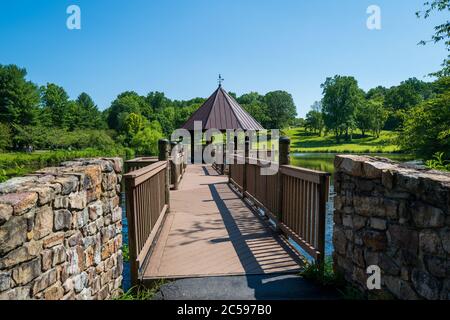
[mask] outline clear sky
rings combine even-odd
[[[412,76],[423,79],[426,74],[437,70],[446,53],[443,45],[417,46],[420,40],[429,38],[433,31],[433,26],[445,20],[442,14],[425,21],[414,16],[425,0],[307,0],[278,1],[256,0],[127,0],[0,0],[0,65],[13,63],[28,69],[28,79],[41,85],[50,81],[63,86],[73,99],[83,91],[90,94],[101,109],[108,107],[113,99],[122,91],[133,90],[141,94],[156,90],[165,92],[171,99],[187,99],[199,96],[208,97],[216,87],[219,72],[225,78],[224,87],[238,94],[254,91],[262,93],[279,89],[288,91],[293,95],[299,115],[303,116],[315,100],[321,99],[321,85],[326,77],[338,74],[355,76],[364,90],[378,85],[393,86]],[[81,9],[81,30],[69,30],[66,26],[66,7],[76,3]],[[381,8],[381,30],[370,30],[366,28],[367,7],[374,4]]]

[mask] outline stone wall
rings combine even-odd
[[[368,294],[366,268],[370,265],[377,265],[381,270],[382,291],[400,299],[450,299],[450,174],[410,167],[382,158],[346,155],[335,157],[335,203],[333,244],[335,249],[333,258],[336,271],[344,273],[346,279]]]
[[[107,299],[119,295],[122,276],[122,213],[120,205],[120,186],[122,167],[122,161],[119,157],[104,159],[81,159],[64,163],[59,167],[46,168],[24,177],[14,178],[0,185],[0,299]]]

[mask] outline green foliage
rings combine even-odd
[[[89,129],[105,129],[106,127],[101,114],[91,97],[87,93],[83,92],[78,97],[75,104],[79,107],[78,111],[80,115],[79,124],[76,128]]]
[[[16,152],[12,153],[6,153],[0,154],[0,179],[6,180],[12,177],[23,175],[34,171],[40,168],[59,165],[61,162],[71,160],[77,158],[108,157],[118,156],[127,159],[134,158],[134,152],[129,149],[121,147],[116,147],[108,150],[101,150],[93,148],[88,148],[81,150],[68,151],[64,150],[52,151],[40,151],[29,153]]]
[[[270,129],[282,129],[295,124],[296,120],[295,117],[297,113],[294,102],[291,95],[285,91],[279,91],[281,90],[269,92],[264,96],[256,92],[252,92],[244,94],[237,98],[236,101],[257,121],[265,128]]]
[[[291,152],[321,152],[344,153],[388,153],[399,152],[401,151],[398,145],[396,144],[398,135],[396,132],[388,131],[381,131],[379,137],[368,135],[363,137],[361,132],[356,129],[353,133],[353,137],[352,141],[340,141],[339,144],[332,135],[319,136],[299,127],[300,128],[291,128],[283,133],[291,138]]]
[[[63,128],[68,128],[70,121],[70,116],[71,106],[69,106],[69,99],[68,95],[65,90],[61,87],[57,85],[52,83],[48,83],[47,85],[41,87],[41,94],[43,106],[42,115],[41,120],[43,125],[48,126],[53,126]],[[77,110],[72,109],[73,112]]]
[[[300,276],[315,283],[327,288],[334,289],[341,295],[343,299],[350,300],[362,300],[367,298],[361,291],[354,287],[348,284],[345,280],[343,275],[334,271],[333,266],[333,261],[331,257],[327,257],[324,262],[323,266],[316,263],[311,264],[309,263],[306,264],[300,273]]]
[[[14,65],[10,65],[4,66],[0,64],[0,122],[11,124],[30,125],[34,124],[38,121],[39,109],[39,94],[38,87],[25,79],[27,73],[25,69],[20,68]]]
[[[175,111],[174,107],[167,107],[159,111],[156,116],[156,120],[158,121],[161,126],[165,136],[170,136],[172,132],[176,129],[175,126]]]
[[[159,112],[161,111],[170,105],[170,101],[169,99],[165,97],[164,93],[160,92],[151,92],[147,95],[146,100],[148,104],[155,112]]]
[[[384,126],[388,116],[388,112],[384,109],[383,105],[383,101],[379,98],[375,98],[364,101],[357,109],[356,116],[356,121],[357,127],[361,130],[363,137],[367,131],[372,131],[377,138],[380,136],[381,131]]]
[[[426,99],[432,96],[432,85],[428,83],[419,80],[415,78],[412,78],[402,82],[399,86],[391,87],[386,93],[384,97],[385,101],[384,106],[390,113],[386,125],[386,129],[393,130],[401,128],[404,119],[403,114]]]
[[[432,159],[426,161],[425,164],[428,168],[436,170],[439,170],[450,171],[450,161],[446,160],[444,160],[444,153],[442,152],[438,152],[434,154]]]
[[[123,244],[122,246],[122,250],[123,260],[124,262],[128,262],[129,260],[129,246],[127,244]]]
[[[403,149],[414,153],[426,159],[430,159],[437,152],[443,152],[443,158],[447,160],[450,159],[450,129],[449,125],[450,121],[450,88],[447,88],[447,91],[435,97],[424,102],[410,110],[405,120],[403,133],[399,136],[399,143]]]
[[[322,112],[311,110],[306,115],[305,124],[305,128],[312,130],[317,133],[320,137],[321,136],[324,125],[323,116],[322,117]]]
[[[102,150],[106,150],[118,147],[117,146],[113,138],[113,132],[109,132],[104,130],[79,130],[69,131],[65,129],[53,128],[46,128],[38,126],[14,126],[16,133],[12,139],[16,149],[23,149],[30,146],[33,149],[52,149],[50,150],[63,149],[69,150],[78,149],[82,149],[90,147]]]
[[[292,123],[296,116],[296,108],[291,95],[285,91],[278,90],[267,93],[264,98],[265,103],[267,106],[267,111],[270,116],[270,120],[267,122],[266,129],[282,129],[289,126]]]
[[[251,115],[265,128],[271,128],[271,115],[266,104],[265,97],[256,92],[251,92],[242,95],[236,99],[239,104]]]
[[[164,137],[162,132],[161,125],[157,121],[153,121],[150,125],[146,127],[135,135],[133,137],[130,144],[133,149],[140,155],[156,155],[158,152],[158,140]]]
[[[300,273],[300,275],[304,278],[312,281],[318,283],[323,286],[329,286],[337,288],[343,286],[345,283],[343,278],[341,274],[336,274],[333,269],[333,262],[331,257],[327,257],[324,262],[323,266],[316,263],[307,263]]]
[[[0,123],[0,151],[3,151],[11,147],[11,138],[12,138],[11,134],[11,130],[8,124]]]
[[[124,132],[126,129],[125,125],[125,121],[129,115],[132,113],[141,115],[145,114],[148,116],[151,112],[151,110],[147,104],[145,98],[132,91],[122,92],[117,98],[117,99],[113,101],[111,106],[108,111],[107,121],[110,128],[115,130],[119,132]]]
[[[168,280],[162,279],[157,281],[153,284],[151,288],[147,288],[142,286],[138,286],[131,288],[125,293],[116,299],[118,300],[152,300],[156,293],[160,290],[161,286],[169,282]]]
[[[147,121],[144,117],[139,114],[133,113],[129,113],[126,117],[124,121],[124,128],[125,134],[131,137],[135,136],[138,132],[144,129],[147,123]]]
[[[326,79],[326,80],[321,86],[323,89],[322,110],[325,126],[334,132],[337,141],[340,142],[341,138],[345,135],[345,140],[347,141],[351,140],[351,130],[355,128],[356,116],[356,112],[359,106],[363,103],[364,95],[361,89],[359,89],[357,81],[352,77],[335,75],[335,77]]]

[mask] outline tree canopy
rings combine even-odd
[[[325,82],[322,84],[323,92],[322,106],[324,122],[327,127],[334,132],[337,140],[339,141],[344,135],[346,140],[351,140],[351,130],[356,126],[356,113],[363,100],[364,94],[362,90],[358,86],[358,84],[355,78],[348,76],[341,76],[337,75],[332,78],[327,78]]]

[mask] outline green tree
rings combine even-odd
[[[0,65],[0,122],[8,123],[12,125],[34,125],[38,123],[39,111],[39,91],[37,86],[31,82],[25,79],[27,73],[25,69],[20,68],[15,65]]]
[[[251,92],[242,95],[235,100],[256,120],[264,127],[266,128],[270,127],[271,116],[270,117],[267,105],[265,102],[264,96],[256,92]]]
[[[181,127],[197,109],[201,106],[202,102],[193,102],[193,103],[186,105],[177,106],[176,108],[175,119],[175,128],[181,128]]]
[[[132,91],[126,91],[128,92],[121,93],[112,103],[109,109],[105,113],[107,117],[107,121],[109,128],[114,129],[119,132],[123,132],[125,128],[124,126],[124,122],[129,114],[133,113],[137,114],[141,114],[147,118],[151,112],[145,98]]]
[[[174,107],[170,106],[166,106],[166,107],[160,110],[159,111],[156,115],[156,120],[160,123],[162,128],[163,128],[163,132],[165,136],[169,136],[175,129],[175,111]]]
[[[361,131],[363,137],[365,137],[367,131],[371,130],[373,120],[373,116],[369,111],[369,105],[367,102],[359,105],[356,112],[356,125]]]
[[[368,91],[366,95],[366,99],[380,98],[384,99],[388,91],[388,89],[382,86],[378,86],[374,88],[373,88]]]
[[[403,115],[411,108],[419,104],[432,95],[432,85],[414,78],[411,78],[400,83],[400,85],[392,87],[386,92],[384,106],[390,113],[386,125],[386,129],[393,130],[401,129],[403,122]]]
[[[351,132],[356,123],[356,111],[363,101],[364,95],[363,91],[358,86],[356,79],[352,77],[335,75],[333,78],[327,78],[325,82],[321,85],[323,89],[322,110],[325,126],[334,132],[338,144],[344,135],[346,140],[351,140]]]
[[[156,121],[152,121],[149,126],[138,132],[133,138],[131,142],[131,147],[134,148],[138,155],[145,156],[156,155],[158,151],[158,140],[162,138],[163,136],[161,125]]]
[[[379,135],[380,136],[381,131],[384,127],[388,117],[388,112],[385,110],[382,99],[378,98],[374,98],[367,101],[368,113],[372,114],[372,119],[370,127],[370,129],[378,139]]]
[[[267,107],[267,111],[270,119],[267,123],[266,129],[282,129],[290,125],[294,120],[297,114],[295,105],[291,95],[287,92],[279,90],[275,91],[269,92],[265,95],[264,100]]]
[[[72,131],[77,129],[86,128],[85,123],[85,116],[81,106],[77,102],[69,100],[66,105],[66,110],[65,119],[64,117],[65,124],[64,128],[68,129],[68,130]]]
[[[443,152],[444,159],[450,159],[450,94],[449,88],[444,92],[436,97],[423,102],[419,105],[411,109],[408,113],[405,120],[403,133],[399,138],[399,143],[404,150],[412,152],[427,159],[431,159],[433,155],[439,152]]]
[[[375,96],[375,98],[367,100],[358,107],[356,116],[356,120],[357,126],[361,131],[364,137],[367,131],[372,131],[375,136],[378,137],[385,124],[388,114],[384,108],[383,104],[383,100],[381,96]]]
[[[147,121],[142,115],[134,113],[129,113],[131,114],[128,114],[124,122],[124,128],[125,132],[130,138],[131,139],[139,132],[144,129],[147,123]]]
[[[305,128],[308,128],[319,134],[320,137],[322,135],[322,131],[324,127],[324,122],[322,112],[322,104],[318,101],[317,101],[311,106],[311,110],[306,114],[305,124]]]
[[[147,104],[154,110],[152,111],[158,112],[169,106],[170,102],[170,100],[166,98],[164,93],[156,91],[157,92],[151,92],[147,95],[146,100]]]
[[[90,96],[87,93],[83,92],[77,98],[76,102],[80,107],[81,118],[80,116],[81,124],[81,128],[99,129],[105,127],[102,120],[101,114],[96,105]]]
[[[53,126],[63,128],[68,128],[70,125],[70,116],[69,97],[64,88],[52,83],[47,83],[47,85],[41,87],[41,96],[43,107],[42,114],[43,112],[42,121],[45,126]]]
[[[302,128],[300,127],[305,127],[306,123],[306,120],[302,118],[295,118],[294,122],[293,120],[292,126]]]

